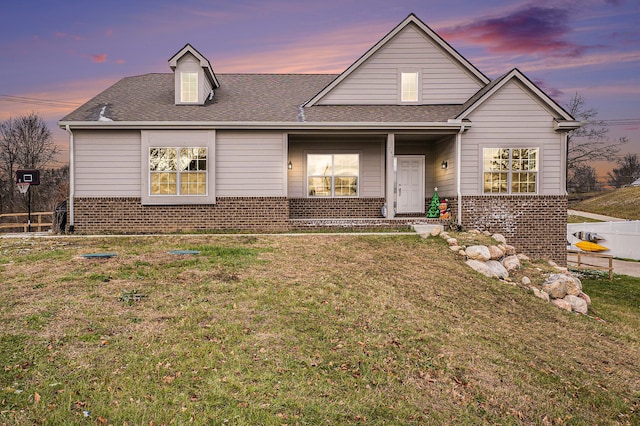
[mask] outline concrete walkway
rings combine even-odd
[[[579,216],[597,220],[607,222],[615,222],[626,221],[627,219],[618,218],[609,216],[580,211],[572,210],[567,210],[567,214],[570,215]]]

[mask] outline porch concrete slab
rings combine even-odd
[[[433,231],[432,230],[437,228],[441,231],[445,230],[444,229],[443,225],[439,224],[414,224],[412,226],[416,233],[421,234],[429,234]]]

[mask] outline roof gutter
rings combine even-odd
[[[109,122],[87,121],[61,121],[57,124],[62,128],[115,130],[116,129],[134,129],[138,130],[151,129],[224,129],[248,129],[299,130],[370,130],[375,129],[386,130],[390,129],[399,130],[437,130],[458,131],[461,126],[461,122],[351,122],[347,123],[343,122],[246,122],[240,121],[228,122],[210,121],[212,122],[198,121],[114,121]],[[463,127],[469,127],[471,123],[465,123]]]
[[[577,129],[583,126],[588,123],[585,121],[561,121],[555,120],[554,123],[554,130],[559,132],[562,131],[569,131]]]

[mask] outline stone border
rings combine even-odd
[[[433,228],[430,233],[424,235],[439,236],[446,240],[449,245],[450,250],[464,258],[467,265],[476,271],[490,278],[497,278],[506,282],[512,282],[509,278],[510,274],[522,267],[522,262],[531,260],[528,256],[521,253],[517,253],[516,248],[508,244],[505,237],[501,234],[493,234],[475,229],[467,232],[471,235],[482,235],[492,238],[496,243],[492,245],[481,245],[461,246],[456,238],[438,228]],[[553,304],[559,308],[572,312],[587,314],[591,301],[590,297],[582,291],[582,282],[564,267],[560,267],[550,260],[548,264],[558,272],[549,276],[540,288],[533,286],[530,279],[526,275],[522,279],[522,285],[532,291],[535,296]]]

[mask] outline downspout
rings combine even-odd
[[[465,130],[464,122],[462,123],[459,131],[456,135],[456,182],[457,204],[457,224],[459,229],[462,225],[462,206],[461,183],[461,146],[462,134]]]
[[[69,160],[70,164],[69,171],[69,202],[68,206],[69,212],[69,224],[68,229],[69,233],[73,233],[74,229],[74,206],[75,184],[75,175],[74,136],[71,130],[69,125],[67,123],[66,130],[70,134],[69,156]]]

